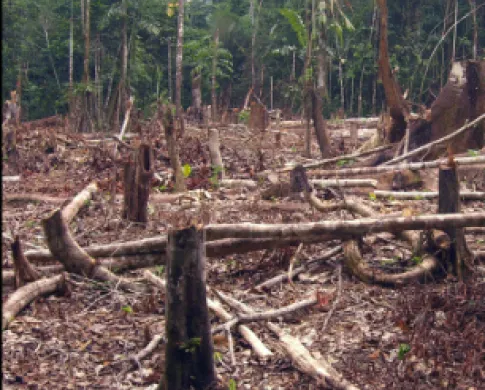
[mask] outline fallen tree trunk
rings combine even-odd
[[[373,192],[377,198],[390,198],[406,200],[434,199],[436,199],[440,196],[438,192],[409,192],[387,191],[377,190]],[[485,200],[485,192],[461,191],[459,197],[460,199],[465,200]]]
[[[24,286],[15,291],[2,306],[2,330],[6,329],[9,323],[15,318],[18,313],[37,297],[57,291],[61,292],[65,290],[66,284],[66,274],[62,274],[46,279],[40,279]]]
[[[452,214],[425,215],[410,217],[386,218],[373,219],[367,218],[348,221],[329,221],[312,223],[290,224],[256,224],[250,223],[206,225],[206,240],[213,240],[227,238],[262,238],[297,239],[304,243],[310,237],[320,236],[322,240],[341,239],[354,235],[364,235],[370,233],[385,232],[397,232],[407,230],[442,229],[451,226],[456,227],[479,226],[485,225],[485,211],[476,213],[462,214],[458,213]]]
[[[79,193],[63,208],[62,213],[63,217],[68,224],[82,207],[90,200],[92,196],[98,189],[97,183],[91,183],[84,189]]]
[[[67,271],[98,280],[112,282],[119,287],[131,291],[143,291],[145,287],[117,276],[104,267],[98,264],[98,262],[87,254],[77,243],[71,235],[66,222],[59,208],[48,217],[42,220],[42,223],[48,247],[56,260],[64,264]]]
[[[355,175],[363,175],[402,170],[406,169],[415,170],[419,169],[436,168],[447,163],[447,159],[441,159],[432,161],[409,163],[410,164],[387,165],[372,167],[349,168],[333,170],[319,170],[313,173],[326,177],[331,176],[339,176],[339,177]],[[476,157],[465,157],[455,158],[455,162],[460,166],[481,164],[485,163],[485,155],[481,155]]]

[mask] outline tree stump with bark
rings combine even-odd
[[[265,131],[268,125],[268,115],[265,107],[261,104],[257,102],[253,101],[251,104],[249,123],[249,127],[255,130],[258,130],[262,132]]]
[[[440,168],[439,173],[439,192],[438,211],[440,214],[451,213],[459,213],[461,208],[460,201],[460,184],[456,165],[452,160],[448,165]],[[449,273],[453,273],[462,279],[465,265],[471,260],[471,254],[467,247],[463,228],[458,228],[450,226],[443,229],[450,239],[450,244],[448,250],[443,251],[443,260],[446,264]]]
[[[178,390],[192,389],[206,389],[216,381],[216,376],[213,359],[213,343],[211,333],[206,294],[204,245],[203,238],[203,231],[192,227],[171,232],[168,239],[167,290],[166,327],[167,342],[166,349],[165,377],[158,388]]]
[[[123,217],[131,221],[145,223],[149,220],[147,210],[151,181],[154,173],[153,166],[153,155],[151,147],[146,144],[141,144],[125,164],[124,175],[124,196]]]

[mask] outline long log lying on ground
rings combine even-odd
[[[377,198],[389,198],[391,197],[395,199],[409,200],[432,199],[436,199],[440,196],[438,192],[419,192],[415,191],[407,192],[387,191],[377,190],[373,192]],[[459,197],[463,200],[485,200],[485,192],[461,191]]]
[[[342,177],[346,176],[363,175],[387,172],[404,170],[405,169],[420,170],[418,169],[436,168],[447,163],[448,159],[440,159],[438,160],[395,165],[384,165],[373,167],[368,167],[350,168],[331,170],[319,170],[313,173],[323,177],[336,176]],[[463,165],[476,165],[485,163],[485,155],[481,155],[474,157],[465,157],[455,158],[455,162],[460,166]]]
[[[206,225],[206,240],[213,240],[227,238],[262,238],[297,239],[305,243],[308,238],[318,236],[324,239],[343,239],[355,235],[364,235],[369,233],[386,232],[397,232],[407,230],[443,229],[449,227],[485,226],[485,212],[464,214],[458,213],[442,215],[437,214],[406,217],[373,219],[367,218],[348,221],[329,221],[312,223],[290,224],[256,224],[250,223]]]
[[[18,193],[16,194],[4,194],[2,199],[6,202],[27,202],[25,203],[31,202],[36,203],[38,202],[64,204],[69,198],[63,198],[53,197],[46,195],[38,193]]]
[[[136,256],[142,258],[165,253],[167,244],[167,237],[164,235],[156,237],[126,242],[92,246],[82,248],[88,255],[94,258],[114,257],[115,258],[126,256],[127,260]],[[300,240],[292,238],[285,240],[274,238],[264,239],[266,238],[258,239],[245,238],[233,239],[230,238],[206,242],[206,255],[209,257],[219,257],[237,253],[245,253],[268,249],[274,249],[289,246],[299,246]],[[48,249],[26,251],[25,254],[29,261],[46,262],[56,260]],[[322,237],[313,236],[306,239],[306,243],[317,243],[322,241]]]
[[[46,279],[39,279],[20,288],[13,293],[3,305],[2,310],[2,330],[6,328],[11,321],[16,317],[16,315],[32,301],[39,296],[57,291],[61,291],[65,288],[66,282],[66,274],[62,274]]]

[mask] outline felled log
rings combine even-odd
[[[8,325],[16,316],[19,312],[35,299],[40,296],[58,291],[59,292],[64,292],[66,287],[66,279],[67,277],[64,273],[50,278],[37,280],[22,287],[15,291],[2,306],[2,330],[6,329]]]
[[[388,191],[376,190],[372,192],[378,198],[390,198],[408,200],[433,199],[437,199],[439,196],[439,192],[420,192],[416,191],[406,192]],[[463,200],[485,200],[485,192],[461,191],[458,197]]]
[[[66,222],[60,210],[58,209],[49,216],[41,221],[42,223],[48,247],[56,260],[63,264],[68,272],[74,273],[97,280],[112,282],[119,287],[131,291],[143,291],[144,287],[125,279],[117,276],[101,265],[84,251],[73,238],[69,230]]]
[[[63,217],[68,224],[72,219],[78,212],[91,198],[94,192],[98,190],[98,185],[95,182],[91,183],[71,200],[71,202],[64,207],[62,211]]]
[[[330,221],[310,223],[290,224],[255,224],[251,223],[231,224],[211,224],[206,226],[206,240],[213,240],[227,238],[262,238],[297,239],[303,242],[317,235],[321,240],[342,239],[354,235],[364,235],[370,232],[376,233],[381,232],[396,232],[406,230],[443,229],[448,226],[460,227],[475,226],[483,226],[485,222],[485,211],[465,214],[437,214],[408,217],[388,218],[383,217],[376,219],[366,218],[348,221]]]

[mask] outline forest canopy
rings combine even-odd
[[[313,44],[313,77],[325,99],[323,107],[326,116],[342,107],[348,116],[375,114],[380,111],[385,99],[378,73],[378,9],[373,0],[321,1],[272,0],[192,0],[185,3],[182,106],[186,109],[192,104],[191,83],[194,70],[201,73],[202,104],[211,104],[211,61],[217,55],[216,86],[219,99],[227,99],[229,107],[241,107],[250,87],[254,84],[262,101],[270,107],[270,87],[273,83],[273,106],[297,113],[301,109],[306,47],[309,39],[304,24],[311,23],[311,40]],[[122,75],[122,45],[125,32],[128,50],[126,81],[127,94],[135,97],[135,106],[150,115],[157,100],[168,101],[174,98],[178,2],[162,0],[77,1],[27,0],[3,0],[2,47],[2,98],[9,99],[11,90],[21,87],[22,120],[32,120],[57,114],[66,114],[68,110],[70,41],[72,35],[72,90],[75,95],[87,90],[95,91],[101,106],[106,109],[111,106]],[[391,66],[403,91],[408,90],[408,100],[416,104],[428,104],[446,82],[451,60],[472,59],[474,26],[470,5],[475,4],[478,24],[485,19],[485,7],[478,1],[458,2],[455,16],[455,2],[439,0],[426,1],[388,1],[388,39]],[[84,16],[89,5],[89,82],[82,81],[85,51]],[[478,28],[478,42],[485,42],[485,30]],[[214,47],[214,37],[217,30],[219,39],[218,46]],[[479,46],[477,56],[484,57],[484,50]],[[457,24],[456,35],[452,30],[456,19]]]

